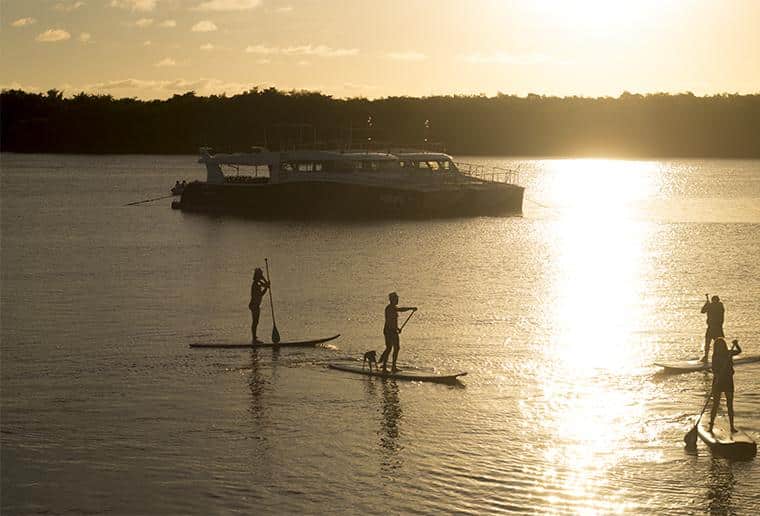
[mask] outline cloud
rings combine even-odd
[[[39,87],[34,85],[26,85],[13,81],[15,82],[9,83],[0,84],[0,90],[4,91],[9,90],[20,90],[28,92],[39,92],[43,90]]]
[[[240,93],[252,89],[257,84],[247,83],[227,82],[216,79],[202,78],[194,80],[179,79],[171,80],[148,80],[129,78],[130,79],[114,80],[87,85],[83,89],[90,92],[120,90],[143,90],[164,91],[170,93],[183,93],[189,91],[194,91],[204,94],[220,94],[224,93],[233,94]]]
[[[138,11],[145,12],[154,10],[157,4],[157,0],[112,0],[110,6],[125,9],[129,9],[133,11]]]
[[[261,4],[261,0],[207,0],[200,2],[202,3],[191,9],[201,11],[240,11],[253,9],[257,7]]]
[[[202,20],[197,23],[190,29],[194,32],[209,32],[218,30],[218,28],[213,21],[206,20]]]
[[[143,46],[150,46],[152,45],[152,41],[151,40],[147,40],[143,42]]]
[[[289,13],[293,11],[293,7],[289,5],[288,6],[284,6],[276,8],[275,11],[275,12],[282,13]]]
[[[409,51],[405,52],[390,52],[385,55],[389,59],[401,61],[421,61],[427,59],[426,55],[422,53],[413,51]]]
[[[11,26],[16,27],[22,27],[29,26],[36,23],[38,21],[34,18],[30,17],[24,17],[26,18],[22,18],[18,19],[11,23]]]
[[[286,47],[270,47],[259,44],[246,47],[245,52],[263,55],[307,56],[326,58],[352,56],[357,55],[360,51],[355,48],[350,49],[329,47],[325,45],[305,45]]]
[[[155,67],[172,67],[176,66],[176,62],[172,59],[167,57],[160,61],[154,64]]]
[[[79,38],[78,38],[81,43],[86,44],[91,43],[91,34],[86,32],[82,32],[81,34],[80,32]]]
[[[542,54],[508,54],[501,52],[497,52],[489,54],[475,53],[463,56],[463,59],[467,62],[475,64],[502,64],[525,65],[533,65],[545,63],[552,60],[547,56]]]
[[[59,2],[55,4],[53,8],[57,11],[66,12],[70,12],[78,9],[85,5],[85,1],[78,1],[74,2]]]
[[[210,43],[207,43],[200,46],[200,49],[206,51],[210,51],[214,49],[214,45]]]
[[[158,24],[159,27],[166,28],[173,28],[177,25],[176,21],[171,19],[167,19]]]
[[[45,43],[64,41],[70,39],[71,36],[69,32],[61,29],[49,29],[44,32],[39,34],[35,39],[39,42],[47,42]]]
[[[150,18],[141,18],[136,21],[135,22],[135,26],[139,27],[140,28],[146,28],[152,25],[154,21],[154,19]]]

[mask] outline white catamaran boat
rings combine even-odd
[[[207,166],[207,181],[189,183],[172,207],[188,211],[221,212],[265,218],[355,218],[447,217],[521,214],[524,188],[517,184],[517,171],[479,165],[455,163],[449,155],[437,152],[372,152],[308,150],[277,151],[255,148],[250,153],[212,154],[209,148],[202,148],[199,161]]]

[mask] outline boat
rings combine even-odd
[[[739,431],[734,433],[730,432],[728,420],[723,416],[718,416],[715,421],[712,433],[708,430],[709,424],[709,418],[705,417],[701,418],[697,428],[697,431],[700,438],[711,450],[714,455],[737,460],[745,460],[753,458],[757,452],[757,446],[755,441],[745,432],[739,429]]]
[[[211,348],[234,349],[278,348],[287,347],[305,348],[308,347],[315,347],[338,338],[341,334],[337,334],[332,336],[323,338],[309,340],[282,342],[277,343],[271,342],[243,343],[192,343],[188,346],[192,348]]]
[[[417,370],[399,370],[396,372],[389,371],[385,372],[379,369],[375,369],[371,370],[358,365],[334,363],[329,363],[328,367],[336,370],[387,379],[441,383],[456,383],[459,377],[467,375],[467,372],[445,373],[428,372]]]
[[[704,362],[698,359],[692,359],[694,360],[667,362],[669,361],[653,363],[655,366],[662,367],[665,373],[669,373],[673,374],[680,373],[686,373],[700,371],[706,371],[711,370],[712,365],[710,361]],[[760,355],[751,355],[732,359],[734,366],[753,363],[760,362]]]
[[[361,151],[339,150],[307,150],[273,151],[258,147],[247,153],[215,154],[208,148],[201,148],[199,163],[206,164],[207,180],[188,183],[179,200],[171,206],[184,211],[225,213],[264,218],[424,218],[478,216],[497,216],[522,213],[524,188],[517,184],[518,173],[514,170],[455,162],[451,156],[442,152],[413,150]]]

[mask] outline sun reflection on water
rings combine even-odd
[[[543,325],[547,333],[539,374],[540,410],[545,413],[526,416],[541,422],[548,434],[558,434],[557,440],[544,451],[545,463],[555,465],[544,472],[544,485],[560,492],[563,505],[573,500],[574,511],[583,512],[590,506],[609,512],[627,511],[625,492],[609,492],[607,474],[623,459],[637,453],[626,441],[632,423],[643,417],[644,408],[638,400],[635,386],[625,378],[644,362],[641,337],[637,329],[643,327],[645,316],[641,278],[652,265],[647,252],[650,225],[636,218],[634,202],[656,195],[656,165],[645,162],[601,160],[564,160],[547,162],[552,181],[547,193],[553,205],[562,207],[547,226],[546,239],[551,241],[546,291],[543,309]]]

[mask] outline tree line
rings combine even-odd
[[[219,151],[246,151],[257,145],[276,150],[303,146],[369,148],[381,149],[394,144],[423,146],[439,141],[448,153],[529,156],[692,157],[760,158],[760,94],[697,96],[690,94],[623,94],[616,98],[556,97],[530,94],[524,97],[500,94],[492,97],[459,95],[422,97],[351,98],[341,99],[316,92],[254,88],[242,94],[199,96],[192,91],[163,100],[144,100],[81,93],[68,97],[56,89],[41,94],[7,89],[0,94],[0,150],[11,152],[60,153],[131,153],[164,154],[194,153],[203,145]]]

